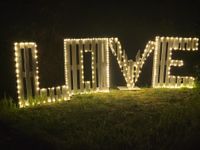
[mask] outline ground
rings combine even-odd
[[[100,149],[122,149],[169,150],[198,149],[200,136],[200,95],[198,89],[142,89],[138,91],[120,91],[114,90],[109,93],[97,93],[85,95],[74,95],[70,101],[20,109],[0,109],[0,149]]]

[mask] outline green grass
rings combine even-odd
[[[198,149],[200,136],[200,95],[198,90],[184,89],[143,89],[139,91],[119,91],[115,90],[108,93],[98,93],[86,95],[79,95],[73,96],[71,101],[54,104],[50,104],[28,108],[0,110],[0,149],[2,147],[20,149],[106,149],[137,149],[168,150],[172,149],[177,150],[190,149]]]

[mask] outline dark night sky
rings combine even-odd
[[[9,0],[0,2],[0,19],[1,17],[0,27],[0,99],[5,93],[15,98],[16,94],[15,71],[14,67],[13,44],[14,42],[25,41],[35,41],[38,45],[39,56],[40,78],[41,86],[46,87],[64,84],[63,47],[63,39],[66,38],[103,37],[119,37],[123,47],[125,48],[129,58],[134,58],[138,49],[143,50],[148,40],[154,40],[155,35],[166,36],[172,36],[199,37],[200,33],[200,6],[197,1],[165,1],[155,2],[151,1],[147,2],[143,0],[136,2],[129,3],[125,1],[118,2],[114,1],[92,0],[94,1],[78,0],[67,1],[69,0],[54,1],[54,2],[46,0],[36,1],[11,1]],[[192,67],[197,64],[200,64],[199,55],[198,53],[189,53],[185,54],[181,54],[186,62],[185,70],[180,71],[183,73],[192,73]],[[143,70],[141,81],[141,85],[145,85],[145,83],[149,83],[151,78],[151,66],[152,60],[149,59]],[[117,74],[119,71],[114,59],[111,64],[113,69],[112,74]],[[116,83],[120,77],[114,76],[112,80],[113,85],[122,82]]]

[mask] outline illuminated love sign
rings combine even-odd
[[[38,75],[39,71],[37,57],[37,46],[34,42],[20,43],[15,43],[15,58],[16,64],[17,90],[20,107],[64,100],[69,100],[71,95],[78,93],[97,92],[109,91],[110,85],[110,69],[109,65],[110,61],[109,50],[115,56],[122,72],[128,89],[133,89],[141,73],[141,70],[146,60],[151,53],[154,53],[153,61],[152,88],[178,88],[183,87],[192,88],[194,85],[194,77],[188,76],[172,76],[170,70],[172,66],[180,67],[184,65],[183,60],[172,60],[172,52],[176,50],[187,51],[194,51],[198,50],[198,38],[189,38],[167,37],[156,37],[154,41],[149,41],[147,44],[141,57],[138,52],[135,60],[128,60],[125,50],[123,50],[118,38],[99,38],[77,39],[64,39],[64,53],[65,85],[44,89],[39,88],[39,77]],[[85,80],[85,76],[84,67],[91,67],[92,80]],[[36,102],[33,101],[30,103],[29,99],[38,95],[47,97],[47,100]],[[86,53],[91,54],[91,66],[84,66],[84,58]]]

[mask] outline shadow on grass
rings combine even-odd
[[[38,106],[31,108],[26,108],[9,111],[0,114],[0,131],[2,131],[1,138],[3,138],[1,144],[6,146],[8,143],[13,143],[7,146],[20,148],[37,149],[146,149],[158,150],[181,149],[197,149],[200,145],[198,141],[200,138],[200,97],[198,91],[186,89],[173,90],[165,89],[143,89],[140,91],[112,91],[109,93],[100,93],[85,95],[78,95],[73,97],[71,101],[58,104]]]

